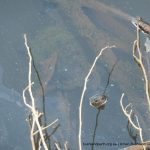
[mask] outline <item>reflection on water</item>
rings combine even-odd
[[[132,43],[135,37],[134,29],[129,20],[131,16],[129,12],[138,11],[134,9],[129,11],[127,6],[131,3],[130,1],[119,3],[119,5],[112,1],[114,6],[106,5],[100,1],[92,0],[94,1],[86,0],[79,1],[77,0],[59,0],[53,1],[49,0],[25,1],[15,1],[11,2],[0,2],[0,6],[5,8],[0,9],[1,14],[0,36],[2,37],[0,43],[2,49],[0,63],[3,68],[0,68],[0,98],[2,118],[0,122],[0,132],[1,134],[0,139],[2,144],[1,149],[15,149],[14,147],[18,145],[18,149],[30,149],[29,139],[25,119],[25,109],[21,99],[22,89],[26,86],[27,76],[27,62],[28,60],[22,37],[23,32],[27,32],[35,59],[36,65],[39,70],[43,84],[46,84],[46,111],[48,115],[48,121],[52,121],[58,117],[60,120],[60,126],[53,136],[53,141],[60,141],[62,145],[66,139],[73,150],[77,149],[78,115],[78,108],[81,91],[83,86],[84,78],[88,71],[91,64],[99,49],[111,43],[116,44],[117,48],[107,51],[98,63],[88,83],[88,87],[84,102],[83,116],[84,120],[83,131],[83,142],[91,142],[97,110],[89,106],[89,98],[97,92],[102,93],[107,79],[107,75],[111,69],[113,63],[118,59],[118,64],[111,78],[111,82],[116,86],[109,86],[107,90],[108,100],[104,111],[100,114],[96,138],[96,142],[130,142],[126,127],[127,121],[121,112],[119,101],[122,91],[126,93],[126,102],[132,102],[135,106],[142,125],[147,132],[149,128],[149,121],[144,119],[148,117],[143,113],[146,108],[146,104],[143,86],[143,82],[141,78],[139,68],[135,65],[131,55]],[[147,15],[141,1],[137,1],[135,5],[141,6],[142,14]],[[16,121],[18,132],[18,136],[16,136],[15,131]],[[35,88],[36,98],[40,95]],[[149,138],[148,133],[144,132],[145,138]],[[91,149],[91,146],[85,146],[84,149]],[[108,149],[108,147],[101,147],[102,150]],[[112,150],[118,149],[118,147],[111,147]],[[34,81],[38,80],[33,76]],[[126,14],[121,10],[126,10]],[[22,138],[18,139],[20,135]]]

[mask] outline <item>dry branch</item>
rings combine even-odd
[[[132,118],[133,112],[132,105],[130,102],[125,108],[123,105],[122,100],[123,102],[124,92],[121,97],[120,102],[121,107],[124,114],[128,119],[128,120],[134,129],[136,129],[139,133],[140,139],[142,144],[144,142],[142,132],[142,128],[140,126],[139,121],[137,115],[134,114],[136,121],[136,125],[133,121]],[[145,150],[145,146],[143,146],[144,150]],[[129,108],[129,112],[128,110]]]
[[[107,49],[113,48],[116,46],[114,45],[112,46],[107,46],[101,49],[99,53],[96,57],[87,75],[84,80],[84,85],[83,90],[81,96],[79,107],[79,129],[78,138],[79,142],[78,140],[79,144],[79,150],[82,150],[82,136],[81,138],[82,134],[82,108],[84,96],[87,88],[87,83],[90,76],[95,66],[98,59],[99,59],[103,52],[104,51]]]
[[[27,38],[26,34],[24,34],[25,46],[27,50],[29,58],[29,62],[28,66],[29,64],[28,77],[28,83],[27,87],[23,90],[23,97],[25,105],[28,107],[31,112],[32,119],[31,123],[30,136],[32,147],[33,150],[36,150],[36,144],[34,138],[35,134],[39,133],[39,135],[38,148],[39,150],[41,147],[41,143],[42,145],[44,149],[44,150],[48,150],[48,149],[45,139],[43,130],[44,130],[49,127],[51,126],[59,120],[57,119],[52,123],[49,125],[45,127],[42,127],[42,126],[39,120],[40,120],[40,118],[43,114],[43,112],[39,112],[36,108],[35,100],[32,92],[32,84],[33,86],[32,77],[32,56],[30,51],[30,47],[28,45]],[[31,104],[27,103],[27,100],[25,94],[27,91],[28,89],[30,100],[31,100]]]
[[[148,103],[148,108],[150,112],[150,98],[149,87],[149,83],[147,74],[143,61],[142,54],[140,46],[140,29],[138,24],[137,26],[137,38],[134,42],[133,47],[133,56],[135,61],[141,69],[142,71],[145,83],[145,88],[146,96]]]

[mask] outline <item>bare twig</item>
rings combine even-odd
[[[25,45],[28,53],[29,58],[29,62],[28,79],[28,85],[23,91],[23,97],[25,105],[30,109],[31,113],[32,120],[31,123],[31,127],[30,136],[32,145],[32,149],[35,150],[36,150],[36,144],[34,139],[34,135],[37,133],[39,133],[39,140],[37,144],[40,144],[38,147],[39,150],[42,147],[40,145],[43,144],[41,145],[43,146],[45,150],[49,150],[48,149],[45,139],[43,131],[44,130],[52,125],[57,121],[58,121],[57,119],[52,123],[46,126],[47,127],[42,127],[41,123],[40,122],[40,117],[44,114],[40,112],[36,109],[36,106],[35,101],[32,91],[32,84],[33,86],[32,79],[32,57],[30,49],[30,47],[28,46],[26,34],[24,34]],[[28,90],[31,101],[31,104],[27,103],[26,97],[25,94],[25,92]]]
[[[138,135],[136,131],[135,135],[132,127],[132,126],[129,121],[128,119],[127,127],[128,133],[131,138],[134,142],[135,145],[137,142],[137,137]],[[132,118],[134,122],[135,115],[134,117],[134,112],[131,116],[131,120]]]
[[[48,125],[44,127],[40,127],[43,129],[41,130],[44,130],[51,126],[57,122],[58,122],[58,119],[57,119]],[[39,131],[37,131],[33,133],[33,135],[37,134]]]
[[[125,108],[123,105],[122,100],[123,102],[124,92],[121,97],[120,102],[121,107],[124,114],[128,119],[128,120],[134,129],[135,128],[139,133],[139,134],[141,142],[142,144],[144,142],[142,132],[142,128],[140,126],[139,121],[137,115],[134,114],[134,115],[136,119],[136,124],[133,122],[132,117],[133,112],[132,108],[132,104],[130,102]],[[143,146],[144,150],[145,150],[145,146]],[[128,111],[129,108],[129,113]]]
[[[23,97],[24,103],[26,106],[32,110],[32,109],[31,105],[27,103],[26,97],[25,94],[28,89],[29,89],[29,84],[23,91]],[[30,85],[31,87],[34,83],[33,81],[32,84]]]
[[[111,46],[107,46],[100,50],[99,54],[97,55],[88,73],[84,80],[84,85],[83,90],[81,96],[79,107],[79,131],[78,135],[79,145],[79,150],[82,150],[82,141],[81,137],[82,127],[82,106],[85,93],[85,92],[87,88],[87,83],[90,76],[93,70],[93,68],[94,68],[97,61],[102,54],[104,50],[115,47],[115,45]]]
[[[65,141],[64,145],[64,149],[67,150],[69,150],[68,145],[68,141]]]
[[[142,55],[140,47],[140,31],[138,23],[137,26],[137,38],[134,42],[133,47],[133,56],[135,61],[141,69],[142,71],[145,83],[145,90],[148,103],[148,106],[150,112],[150,98],[149,87],[149,83],[147,73],[142,59]]]
[[[61,149],[58,143],[55,143],[55,145],[57,149],[57,150],[61,150]]]
[[[41,140],[40,138],[38,145],[38,150],[42,149],[41,148]]]
[[[31,100],[31,107],[32,107],[31,109],[33,114],[33,118],[34,118],[39,131],[42,143],[45,150],[48,150],[46,143],[44,139],[44,136],[39,122],[38,115],[39,117],[39,112],[36,110],[34,97],[33,96],[31,85],[32,85],[32,78],[31,80],[32,74],[32,57],[30,51],[30,47],[28,46],[26,34],[24,34],[25,45],[28,53],[29,59],[29,65],[28,80],[28,89]],[[34,133],[32,133],[31,132],[31,136],[35,136],[33,135],[32,134]]]

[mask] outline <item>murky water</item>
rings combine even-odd
[[[126,127],[127,121],[122,112],[119,101],[123,91],[126,96],[124,102],[126,104],[132,102],[139,117],[140,123],[143,128],[143,136],[145,140],[149,140],[149,125],[150,121],[147,109],[147,103],[144,91],[144,85],[139,68],[134,62],[132,55],[132,45],[136,35],[134,26],[129,21],[132,16],[141,16],[149,22],[148,13],[150,1],[146,0],[133,2],[129,1],[85,0],[72,0],[68,2],[68,0],[38,0],[28,1],[18,0],[12,1],[2,0],[0,3],[0,17],[1,21],[0,26],[0,79],[0,110],[1,114],[0,125],[0,149],[6,149],[22,150],[31,149],[28,131],[28,125],[25,119],[27,116],[27,111],[23,103],[22,96],[22,91],[27,84],[28,56],[24,44],[23,35],[26,31],[33,53],[34,59],[45,88],[47,121],[51,122],[58,118],[60,122],[60,126],[52,137],[53,142],[60,142],[61,146],[65,141],[69,141],[70,149],[74,150],[78,149],[78,107],[85,77],[96,55],[100,49],[108,44],[114,44],[118,47],[106,51],[103,56],[98,62],[88,82],[88,85],[84,100],[83,111],[83,119],[82,142],[87,143],[91,143],[92,141],[96,119],[97,110],[89,105],[89,98],[96,94],[102,94],[106,84],[109,72],[116,61],[118,62],[110,78],[110,84],[106,92],[108,99],[105,109],[100,112],[95,140],[98,143],[129,143],[133,141],[129,136]],[[111,146],[105,145],[100,147],[95,146],[95,150],[98,149],[105,150],[110,149],[115,150],[126,146],[120,145]],[[40,99],[41,94],[39,93],[38,84],[35,84],[35,97]],[[91,145],[84,145],[83,150],[91,150]],[[33,80],[37,82],[36,74],[33,72]],[[149,66],[149,57],[145,57],[147,63]]]

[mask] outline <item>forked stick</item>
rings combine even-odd
[[[136,119],[136,125],[132,120],[132,116],[133,112],[131,104],[132,105],[130,102],[125,108],[123,105],[122,100],[123,102],[124,92],[121,97],[120,102],[121,107],[124,114],[128,119],[128,120],[134,129],[135,128],[139,133],[139,134],[141,142],[142,144],[144,142],[142,132],[142,128],[140,126],[139,121],[137,115],[134,114],[134,115]],[[129,113],[127,109],[129,109],[130,106],[130,108]],[[143,145],[144,150],[145,150],[145,146]]]
[[[49,125],[45,127],[42,127],[42,126],[39,121],[39,116],[40,118],[43,113],[40,113],[36,108],[35,100],[32,92],[32,84],[33,86],[32,79],[32,56],[30,51],[30,47],[28,46],[27,37],[25,33],[24,35],[25,45],[28,53],[29,59],[29,63],[28,80],[28,85],[23,91],[23,97],[25,105],[30,109],[33,121],[32,119],[32,121],[30,135],[32,145],[32,149],[35,150],[36,150],[35,144],[34,141],[34,135],[39,132],[40,138],[39,144],[40,142],[43,145],[44,149],[44,150],[48,150],[48,149],[45,139],[43,131],[44,130],[52,125],[59,120],[57,119],[52,123]],[[31,101],[31,104],[27,103],[26,97],[25,94],[25,92],[28,90]],[[37,130],[35,132],[35,125],[37,126]]]

